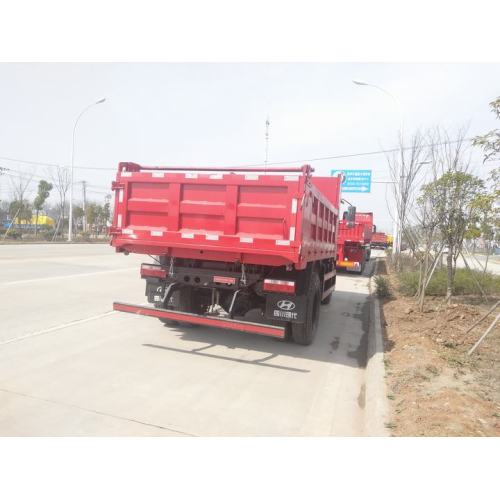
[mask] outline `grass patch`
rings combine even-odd
[[[391,287],[388,279],[385,277],[381,275],[376,275],[374,278],[377,296],[380,298],[386,298],[391,297],[392,293],[391,292]]]
[[[480,271],[471,271],[460,268],[456,270],[453,292],[454,295],[476,295],[480,293],[476,282],[478,282],[487,295],[500,295],[500,277],[488,272],[484,274]],[[419,279],[419,275],[418,271],[407,271],[398,274],[399,290],[404,296],[414,296],[417,291]],[[435,272],[426,290],[426,295],[431,296],[442,296],[446,295],[447,272],[446,268]]]

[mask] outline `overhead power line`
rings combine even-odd
[[[341,159],[399,152],[400,148],[384,149],[366,152],[334,155],[320,157],[261,163],[253,163],[234,165],[225,165],[224,168],[246,168],[270,165],[287,165],[301,163]],[[69,165],[36,161],[26,160],[10,157],[0,156],[0,159],[10,161],[38,166],[43,166],[51,168],[55,168],[59,167],[70,168]],[[74,166],[75,169],[86,170],[109,171],[116,171],[115,167]],[[465,139],[450,141],[446,141],[424,145],[424,147],[430,147],[442,145],[455,144],[467,141],[472,141],[473,138],[467,138]],[[193,168],[200,167],[200,165],[169,165],[170,169],[191,167]],[[216,169],[224,166],[219,165],[209,165],[205,168],[212,168]],[[406,146],[402,150],[411,150],[413,146]]]

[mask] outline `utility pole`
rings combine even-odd
[[[83,232],[87,232],[87,227],[86,208],[86,187],[87,183],[86,181],[82,181],[82,186],[83,206],[83,219],[82,223],[83,227]]]

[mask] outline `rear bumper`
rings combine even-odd
[[[118,311],[165,319],[226,329],[251,333],[278,338],[285,338],[285,328],[278,326],[247,322],[226,318],[219,318],[206,316],[151,307],[118,302],[113,302],[113,310]]]
[[[360,262],[348,261],[337,261],[336,267],[339,268],[347,270],[358,271],[362,270],[361,269],[361,264]]]

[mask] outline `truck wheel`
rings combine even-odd
[[[198,314],[199,312],[195,295],[193,287],[182,287],[179,292],[179,311],[193,313]],[[184,322],[177,322],[185,327],[189,327],[194,328],[200,325]]]
[[[302,345],[310,345],[312,342],[318,326],[321,297],[320,281],[318,276],[315,272],[311,277],[307,294],[306,319],[304,323],[292,323],[291,327],[292,331],[292,337],[295,343]]]
[[[167,326],[172,326],[170,327],[177,326],[178,324],[178,322],[174,320],[171,320],[163,318],[157,318],[161,321],[160,322]],[[163,304],[162,304],[159,302],[155,302],[154,305],[157,308],[163,308]]]
[[[322,300],[321,303],[322,305],[326,305],[330,304],[332,297],[332,293],[330,293],[327,297]]]
[[[359,264],[361,264],[360,269],[357,273],[357,274],[362,275],[364,271],[365,267],[365,261],[363,261]]]

